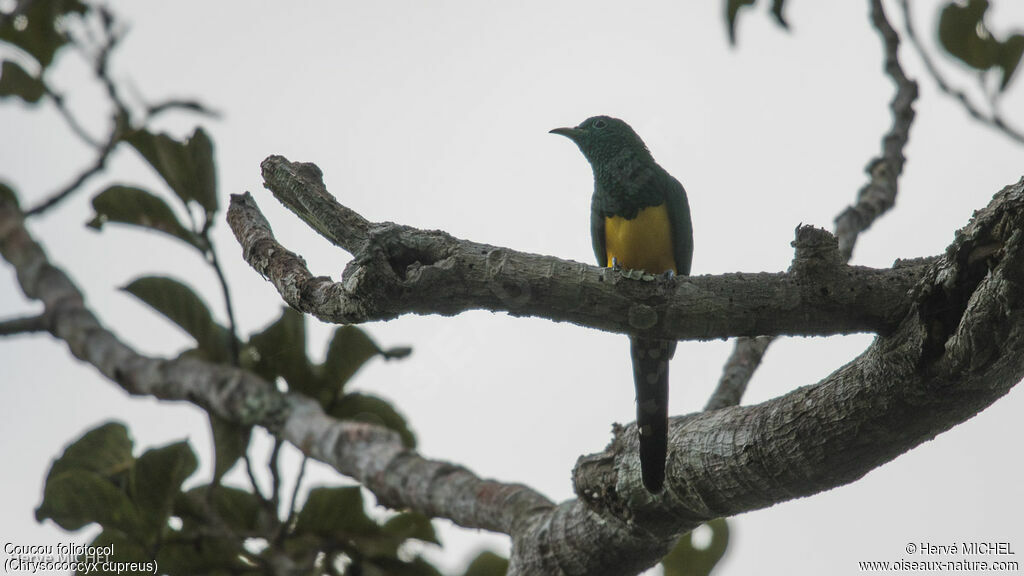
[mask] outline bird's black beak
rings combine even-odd
[[[561,135],[566,137],[574,141],[581,135],[582,131],[578,128],[561,127],[550,130],[549,133]]]

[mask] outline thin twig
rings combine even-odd
[[[102,144],[96,161],[66,186],[41,203],[25,212],[25,217],[37,216],[60,203],[82,187],[87,180],[103,170],[109,157],[119,142],[126,129],[131,125],[129,111],[120,96],[116,86],[109,74],[109,59],[112,51],[124,35],[113,30],[113,26],[105,21],[104,26],[105,39],[95,58],[94,74],[104,87],[115,110],[112,128],[106,142]],[[59,96],[54,102],[60,102]]]
[[[23,215],[27,218],[39,215],[61,202],[81,188],[86,181],[103,170],[111,154],[120,140],[120,128],[115,127],[112,132],[110,138],[101,150],[93,165],[82,172],[71,182],[63,188],[39,204],[25,211]],[[121,120],[115,119],[115,124],[119,124]]]
[[[51,100],[60,114],[65,120],[70,128],[80,139],[91,147],[100,150],[104,147],[104,143],[98,140],[89,134],[67,107],[64,99],[64,95],[55,91],[46,82],[41,82],[44,92]]]
[[[229,341],[231,355],[232,365],[236,367],[240,365],[240,348],[236,320],[231,296],[228,284],[219,261],[215,248],[210,238],[208,233],[204,232],[203,236],[205,241],[206,251],[208,257],[208,261],[215,273],[221,288],[229,324]]]
[[[918,37],[914,28],[908,0],[900,0],[900,5],[903,13],[904,25],[908,39],[921,59],[926,69],[942,93],[960,102],[967,114],[980,123],[1002,133],[1009,138],[1020,144],[1024,144],[1024,131],[1007,124],[993,104],[991,114],[985,113],[974,104],[964,90],[952,86],[940,72]]]
[[[254,493],[260,501],[266,503],[268,500],[261,490],[257,481],[249,454],[246,452],[243,457],[245,468],[247,474]]]
[[[898,190],[898,178],[902,172],[905,161],[903,150],[909,138],[909,131],[914,119],[913,104],[919,95],[916,83],[905,74],[898,57],[899,37],[887,19],[881,0],[871,0],[870,19],[883,40],[885,57],[884,70],[896,86],[896,92],[890,104],[893,120],[891,127],[882,139],[882,153],[870,161],[866,169],[870,180],[858,191],[857,202],[843,210],[835,220],[835,231],[839,244],[839,251],[843,262],[849,262],[859,234],[869,228],[875,220],[894,206]],[[705,409],[714,409],[738,404],[752,377],[774,337],[737,338],[733,351],[723,369],[722,376]]]
[[[211,109],[199,102],[194,100],[174,99],[169,99],[159,103],[146,106],[146,120],[147,122],[156,116],[162,113],[173,110],[184,110],[205,116],[214,119],[219,119],[222,115],[219,111]]]
[[[283,442],[279,437],[275,437],[274,444],[268,463],[268,468],[270,469],[272,477],[272,486],[270,498],[270,502],[273,507],[275,516],[276,516],[280,501],[280,493],[281,481],[279,461],[280,450]]]
[[[45,315],[39,315],[22,317],[9,319],[0,321],[0,336],[9,336],[48,331],[48,324]]]
[[[109,72],[109,66],[110,56],[112,52],[123,38],[123,32],[115,30],[111,24],[104,27],[105,39],[97,55],[94,70],[94,74],[104,87],[110,100],[115,107],[119,115],[129,116],[128,108],[121,97],[117,86]]]
[[[309,459],[308,455],[303,454],[303,456],[293,489],[290,498],[287,515],[285,521],[281,524],[275,537],[275,543],[280,545],[288,534],[290,527],[294,520],[297,510],[297,502]]]

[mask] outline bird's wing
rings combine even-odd
[[[605,218],[601,215],[598,204],[599,191],[595,188],[594,198],[592,199],[591,212],[591,228],[592,244],[596,259],[599,266],[604,267],[608,267],[606,246],[605,227]]]
[[[667,175],[667,183],[665,197],[669,217],[671,224],[674,257],[676,262],[676,272],[680,275],[690,275],[693,249],[693,238],[691,216],[687,198],[684,188],[673,176]]]

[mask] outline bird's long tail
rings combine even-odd
[[[637,407],[637,424],[639,432],[640,458],[643,484],[653,494],[661,491],[664,481],[667,451],[668,411],[668,364],[675,351],[677,341],[634,337],[630,337]]]

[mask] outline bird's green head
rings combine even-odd
[[[555,128],[549,132],[562,135],[575,142],[589,162],[593,165],[601,163],[606,163],[621,157],[625,154],[633,155],[640,154],[649,156],[649,152],[641,139],[627,123],[619,119],[607,116],[595,116],[587,119],[574,128]]]

